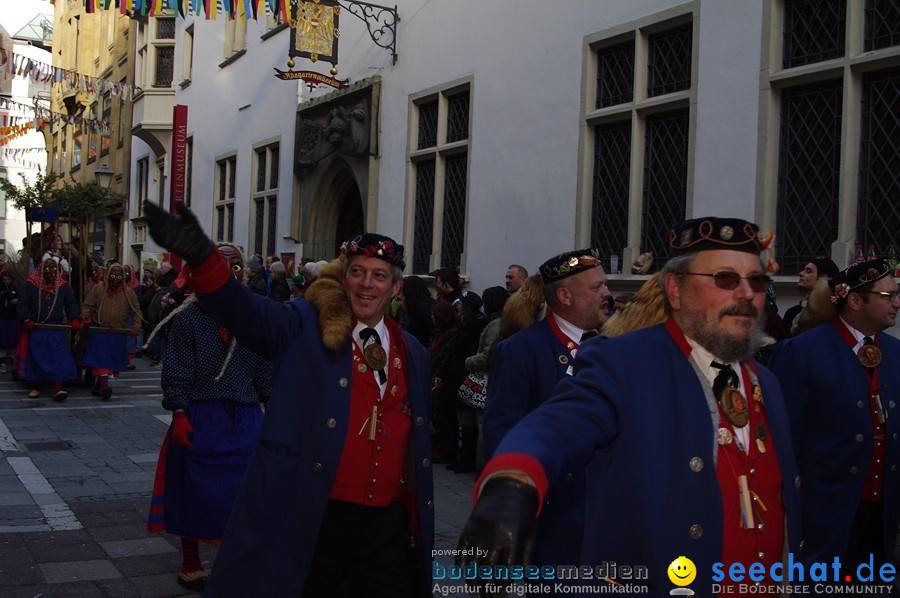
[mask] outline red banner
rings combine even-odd
[[[170,203],[169,208],[171,213],[175,213],[175,202],[183,202],[186,182],[187,165],[186,160],[188,107],[184,105],[174,105],[173,110],[171,164],[170,189]],[[176,270],[180,270],[180,258],[173,254],[172,262]]]

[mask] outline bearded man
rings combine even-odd
[[[129,336],[136,338],[141,329],[141,312],[138,300],[132,288],[126,284],[125,270],[121,264],[112,264],[107,268],[106,277],[102,284],[93,285],[83,305],[83,324],[91,327],[91,332],[87,335],[82,363],[89,368],[94,381],[92,393],[107,401],[112,397],[112,390],[109,386],[109,376],[117,377],[128,366],[128,346]],[[125,328],[130,325],[130,335],[119,332],[104,332],[103,329]]]
[[[610,339],[583,343],[576,354],[573,376],[563,377],[552,397],[527,415],[506,434],[475,486],[477,501],[460,540],[460,549],[478,548],[478,563],[513,565],[527,560],[539,507],[549,488],[558,482],[570,462],[586,467],[586,505],[580,562],[570,564],[593,566],[612,563],[646,566],[649,595],[663,595],[673,586],[666,572],[678,555],[686,555],[695,563],[697,593],[712,594],[713,563],[763,563],[766,569],[782,559],[784,547],[796,553],[799,541],[797,481],[785,407],[779,387],[772,374],[751,360],[759,336],[765,291],[769,283],[758,256],[763,248],[756,225],[739,219],[710,217],[684,221],[670,230],[669,259],[659,276],[666,302],[667,322]],[[721,592],[737,592],[725,578]]]

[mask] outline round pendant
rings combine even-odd
[[[365,348],[364,353],[365,360],[369,367],[375,370],[380,370],[384,368],[387,363],[387,354],[381,345],[377,344],[371,344]]]
[[[731,444],[733,441],[733,435],[731,431],[724,427],[720,427],[717,431],[717,443],[723,446]]]
[[[748,404],[745,398],[738,389],[732,386],[727,386],[723,391],[719,401],[725,418],[735,427],[738,428],[745,426],[749,420],[749,411]]]
[[[867,368],[875,368],[882,362],[882,354],[879,348],[872,344],[868,344],[861,347],[858,353],[858,358],[862,365]]]
[[[564,355],[560,355],[558,359],[561,364],[566,365],[568,362],[568,357]]]

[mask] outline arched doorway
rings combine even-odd
[[[336,243],[335,254],[339,251],[341,244],[351,238],[365,232],[365,220],[360,193],[356,185],[352,184],[344,187],[336,198],[335,203],[338,207],[338,218],[335,233],[335,239]]]

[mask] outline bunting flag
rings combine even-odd
[[[118,10],[120,14],[136,18],[162,15],[164,11],[169,11],[184,18],[203,15],[206,20],[216,20],[220,13],[227,19],[244,21],[251,20],[260,20],[269,15],[284,22],[290,22],[290,9],[291,3],[295,4],[302,0],[81,0],[86,12],[91,13],[101,10]]]
[[[35,126],[34,122],[31,121],[24,124],[7,127],[0,127],[0,146],[7,144],[10,141],[25,134]]]
[[[134,96],[139,89],[130,84],[93,77],[55,67],[48,63],[40,62],[4,49],[0,48],[0,72],[4,71],[13,76],[29,77],[34,83],[40,83],[49,85],[58,84],[62,86],[67,90],[76,90],[99,96],[108,92],[113,97],[123,102]]]

